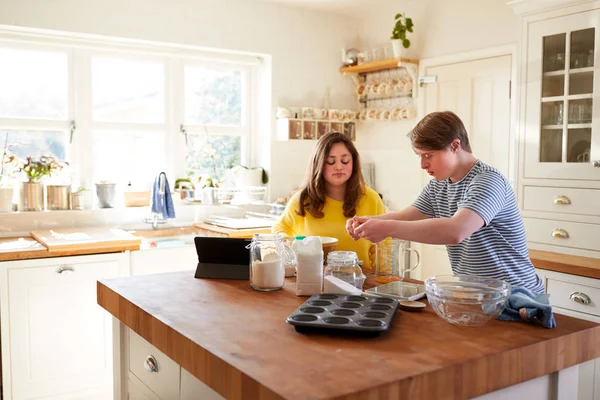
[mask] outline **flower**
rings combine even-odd
[[[14,155],[10,155],[7,160],[11,163],[16,164],[17,168],[17,172],[24,172],[28,178],[29,182],[36,182],[45,177],[48,177],[64,168],[69,163],[60,163],[56,157],[43,155],[36,159],[30,156],[27,156],[25,160],[21,159]]]

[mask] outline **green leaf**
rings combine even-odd
[[[407,18],[406,21],[406,26],[408,30],[412,29],[413,25],[414,26],[413,22],[411,18]]]
[[[395,19],[396,20],[402,17],[402,14],[400,13],[398,14],[396,14]]]
[[[409,48],[410,44],[410,41],[408,39],[404,39],[403,42],[403,47],[405,48]]]

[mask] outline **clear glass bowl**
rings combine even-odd
[[[425,289],[428,300],[435,312],[443,319],[453,324],[467,326],[480,326],[495,318],[504,310],[511,288],[510,284],[498,279],[468,275],[441,275],[425,279]]]

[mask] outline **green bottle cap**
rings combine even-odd
[[[302,240],[307,236],[295,236],[295,239],[298,240]]]

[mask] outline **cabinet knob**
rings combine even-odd
[[[571,203],[571,199],[564,195],[558,195],[553,199],[554,204],[561,205],[570,205]]]
[[[158,365],[157,361],[154,356],[150,355],[149,354],[144,362],[144,366],[147,371],[151,373],[157,373],[158,371]]]
[[[594,160],[596,161],[592,161],[594,162],[592,163],[594,167],[599,168],[600,168],[600,160]]]
[[[73,268],[74,267],[66,266],[60,266],[56,269],[56,273],[59,274],[71,274],[75,272]]]
[[[591,300],[589,296],[583,293],[579,292],[574,292],[569,295],[570,300],[571,300],[580,304],[587,305],[591,303]]]
[[[555,238],[565,239],[569,238],[569,234],[565,229],[555,228],[554,230],[553,228],[551,235]]]

